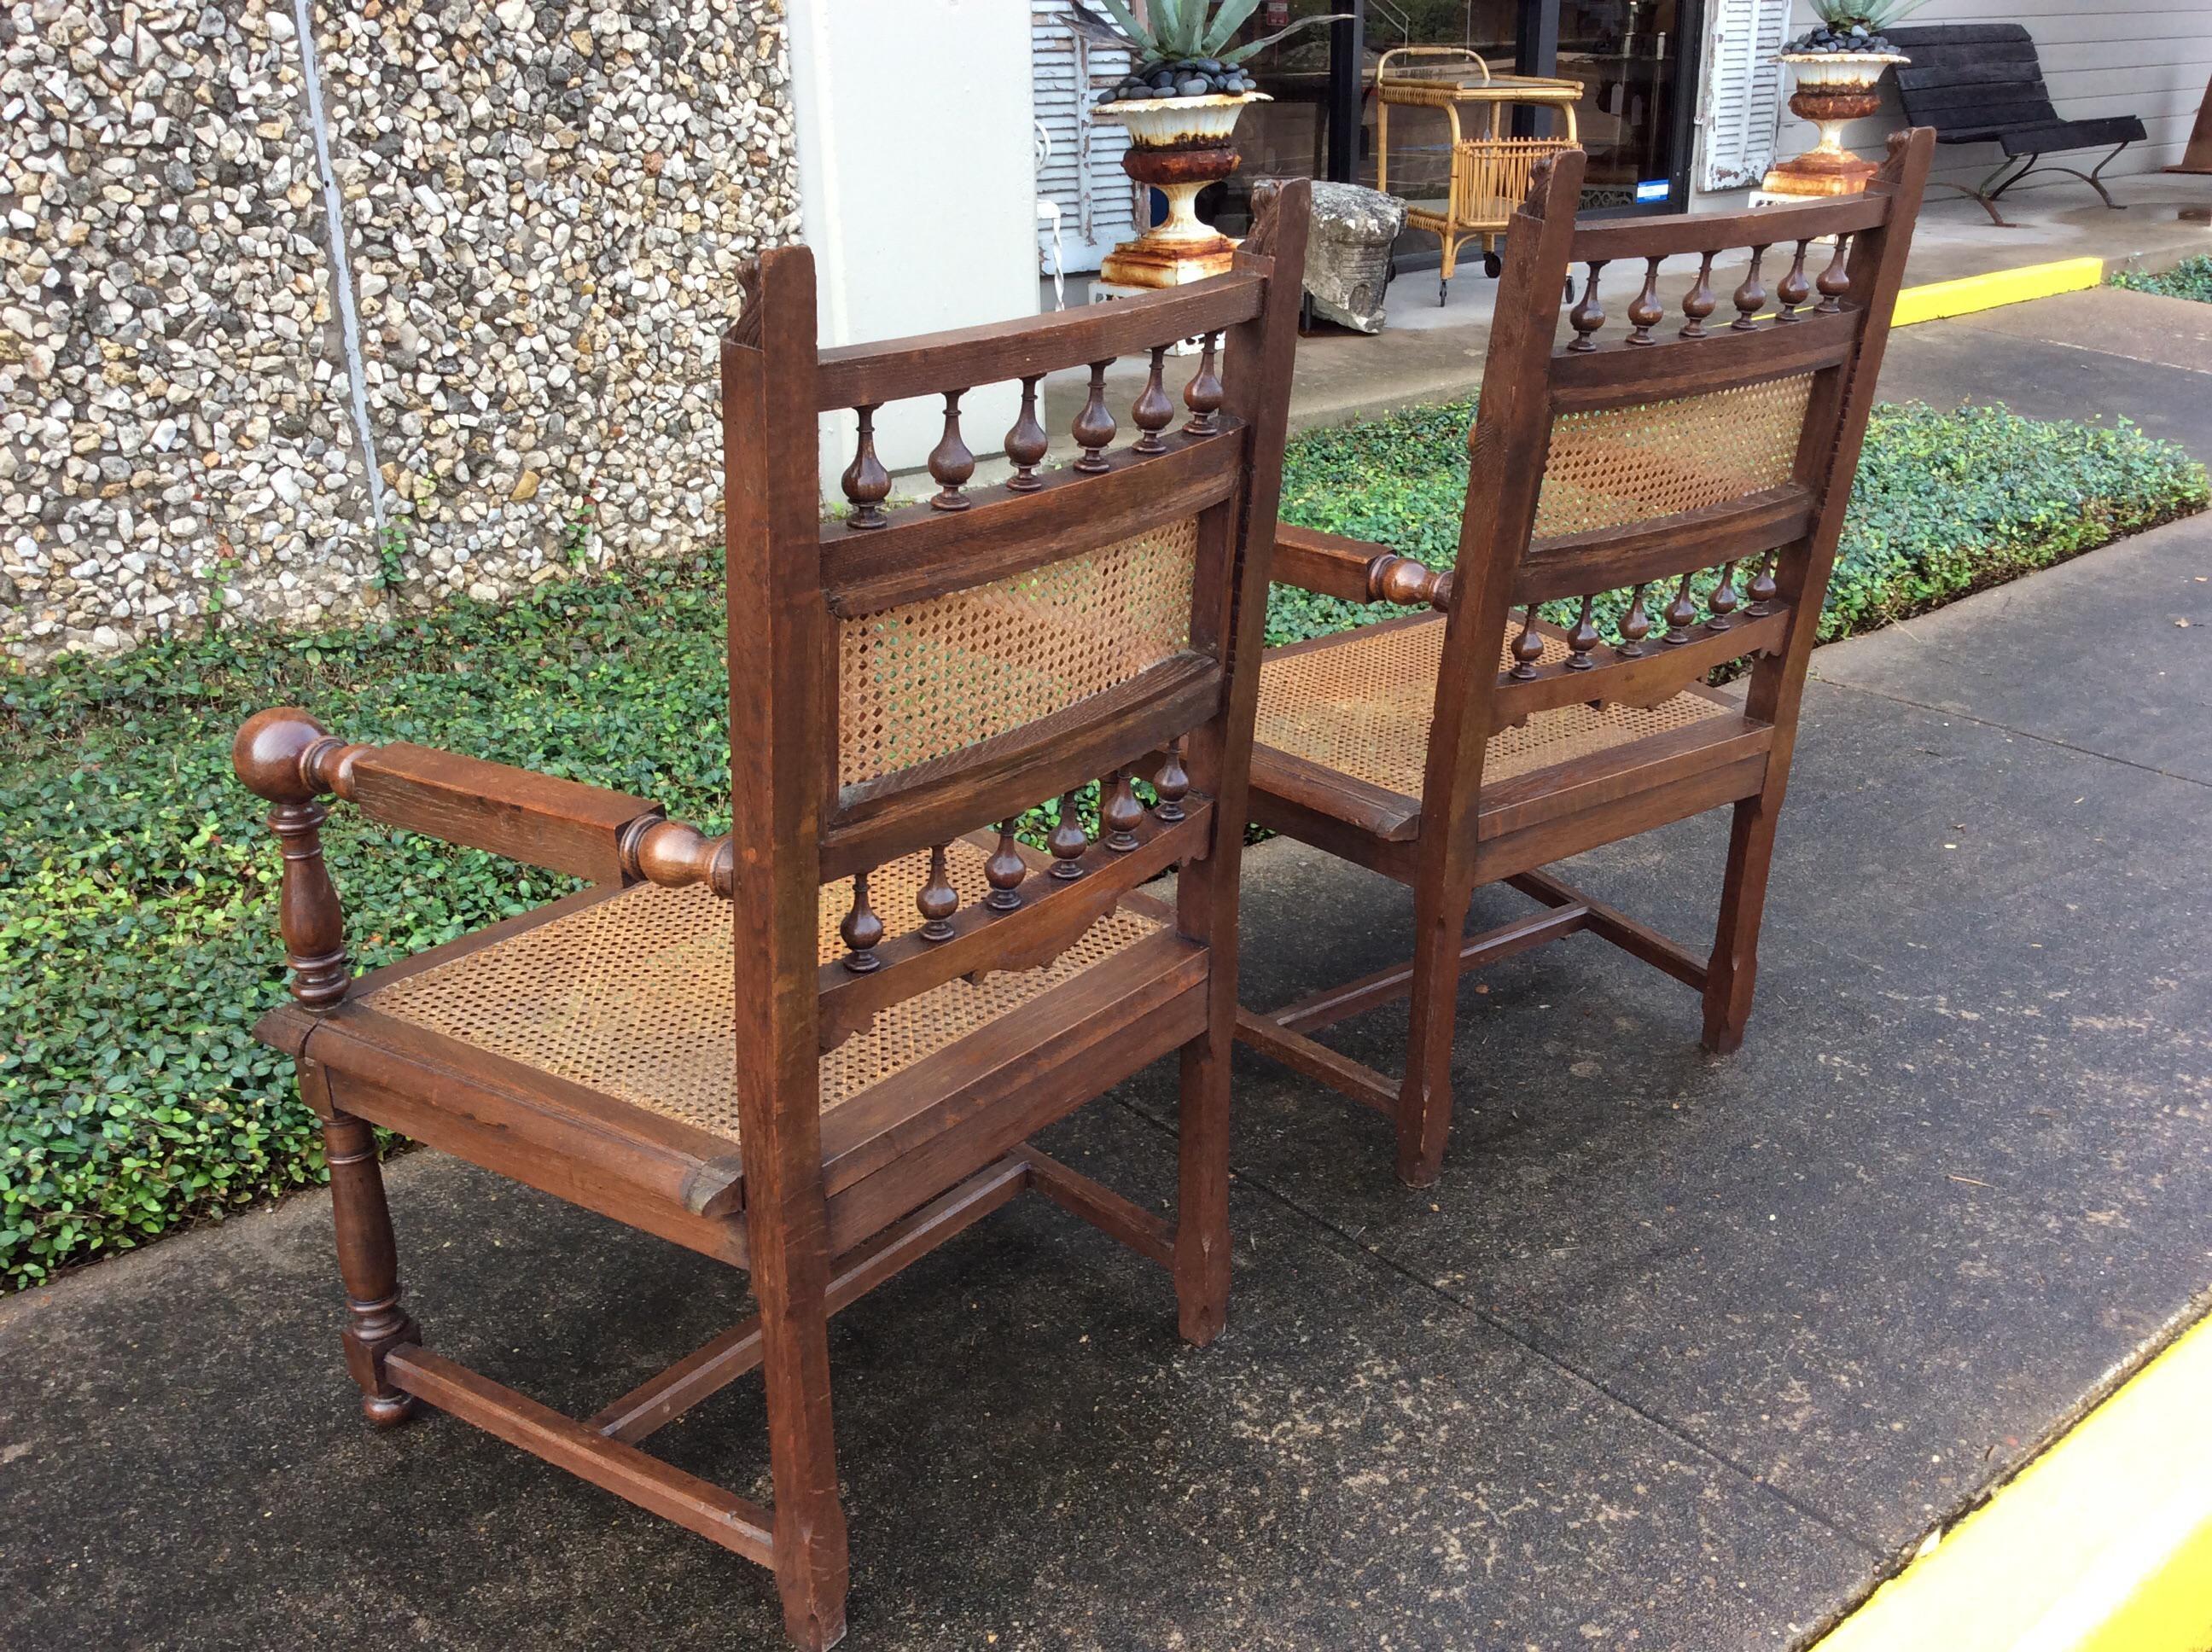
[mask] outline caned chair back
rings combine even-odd
[[[1539,712],[1584,701],[1656,708],[1727,662],[1749,658],[1764,685],[1767,716],[1782,709],[1781,682],[1799,677],[1813,640],[1933,143],[1921,131],[1893,138],[1887,161],[1861,197],[1745,212],[1575,224],[1583,158],[1564,154],[1541,167],[1514,222],[1480,403],[1427,792],[1479,784],[1486,744]],[[1734,287],[1716,291],[1715,265],[1736,271]]]
[[[744,315],[723,340],[735,867],[740,912],[740,1008],[788,1058],[775,1083],[813,1095],[799,1051],[830,1050],[877,1010],[952,978],[1042,965],[1072,944],[1142,877],[1206,852],[1217,830],[1241,830],[1243,746],[1249,744],[1266,560],[1245,550],[1272,544],[1309,191],[1301,184],[1266,202],[1231,272],[1191,286],[1066,313],[878,343],[817,349],[811,256],[802,247],[770,252],[750,273]],[[873,431],[881,408],[912,398],[941,404],[945,434],[928,458],[928,496],[896,507]],[[1100,780],[1098,842],[1087,842],[1067,807],[1052,847],[1063,878],[1045,901],[1012,839],[1015,818]],[[1064,465],[1050,469],[1040,392],[1048,375],[1072,368],[1088,376]],[[822,512],[817,483],[818,415],[839,415],[851,442],[842,514]],[[1004,435],[963,427],[963,405],[979,386],[1018,383],[1020,414]],[[1125,355],[1145,363],[1146,379],[1123,424],[1107,398],[1106,371]],[[1176,404],[1168,382],[1172,349],[1186,337],[1203,341]],[[981,483],[971,446],[1004,449],[1012,475]],[[747,908],[763,926],[761,958],[748,959]]]

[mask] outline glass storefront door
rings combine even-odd
[[[1261,176],[1333,177],[1373,185],[1377,179],[1376,68],[1385,54],[1406,46],[1450,46],[1478,52],[1494,73],[1561,77],[1581,84],[1575,123],[1587,156],[1585,210],[1684,210],[1687,203],[1687,148],[1701,0],[1267,0],[1239,37],[1255,39],[1302,15],[1356,10],[1355,22],[1308,29],[1256,56],[1248,65],[1273,101],[1248,109],[1237,131],[1243,164],[1237,177],[1201,198],[1200,212],[1234,234],[1248,222],[1249,180]],[[1449,123],[1441,109],[1392,108],[1387,183],[1391,192],[1414,200],[1442,194],[1451,167]],[[1558,112],[1529,110],[1517,115],[1514,130],[1529,136],[1561,131]],[[1401,246],[1401,262],[1434,264],[1437,242],[1408,238]],[[1462,119],[1470,136],[1487,119]]]

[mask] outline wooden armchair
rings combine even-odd
[[[1449,1124],[1452,1025],[1461,972],[1583,929],[1595,932],[1703,993],[1706,1048],[1723,1053],[1740,1045],[1750,1009],[1761,907],[1809,656],[1934,139],[1922,130],[1899,137],[1864,196],[1742,213],[1575,224],[1582,156],[1556,156],[1534,181],[1512,235],[1482,383],[1455,568],[1433,572],[1381,546],[1287,528],[1279,533],[1274,577],[1325,594],[1440,608],[1272,651],[1262,666],[1252,778],[1255,820],[1413,886],[1417,914],[1414,961],[1268,1013],[1239,1012],[1240,1038],[1395,1119],[1399,1175],[1417,1186],[1438,1175]],[[1735,809],[1716,942],[1705,959],[1544,872],[1549,863],[1725,804]],[[1408,1070],[1395,1082],[1312,1038],[1334,1022],[1411,993]],[[1485,934],[1463,933],[1474,890],[1500,880],[1534,897],[1541,911]],[[1700,260],[1679,327],[1662,335],[1661,264],[1680,254]],[[1729,321],[1711,324],[1715,255],[1741,246],[1753,255]],[[1607,267],[1631,276],[1626,332],[1609,337],[1598,284]],[[1704,686],[1715,666],[1749,659],[1749,695],[1741,702]],[[1554,344],[1571,265],[1588,266],[1566,344]],[[1564,627],[1539,616],[1544,604],[1565,604]]]
[[[261,713],[239,733],[235,764],[284,844],[282,919],[295,999],[262,1021],[259,1036],[296,1057],[303,1097],[324,1121],[349,1324],[343,1345],[372,1422],[400,1423],[418,1400],[454,1414],[775,1570],[793,1639],[817,1649],[842,1637],[848,1566],[831,1433],[826,1317],[1026,1188],[1041,1193],[1170,1272],[1184,1337],[1203,1345],[1223,1327],[1229,1277],[1227,1117],[1237,892],[1257,664],[1304,246],[1307,189],[1293,185],[1262,217],[1230,275],[1110,307],[817,354],[811,255],[784,248],[748,270],[743,317],[722,341],[733,831],[709,839],[641,799],[412,746],[348,744],[293,708]],[[750,1272],[758,1313],[587,1420],[573,1420],[430,1351],[404,1308],[371,1125],[385,1127]],[[356,981],[317,836],[331,793],[374,818],[592,880],[595,887]],[[1029,1146],[1033,1133],[1169,1051],[1182,1058],[1180,1200],[1172,1224]],[[637,1442],[756,1366],[765,1381],[775,1506],[765,1509],[647,1456]],[[880,404],[942,394],[946,412],[928,501],[893,511],[870,432]],[[958,409],[968,387],[1012,379],[1024,386],[1010,480],[975,489]],[[1083,457],[1048,475],[1036,392],[1044,374],[1089,363],[1092,392],[1073,431]],[[858,410],[847,519],[823,522],[816,485],[817,413]],[[1100,386],[1112,359],[1137,353],[1152,367],[1121,448]],[[1161,378],[1166,350],[1192,334],[1207,340],[1179,431]],[[1046,855],[1016,843],[1014,818],[1054,796],[1064,800]],[[1103,775],[1097,840],[1079,823],[1073,793]],[[1146,898],[1138,885],[1182,865],[1175,903]]]

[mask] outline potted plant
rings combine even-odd
[[[1841,196],[1862,191],[1877,166],[1844,148],[1840,132],[1844,124],[1880,112],[1879,81],[1888,67],[1908,63],[1881,32],[1925,4],[1927,0],[1811,0],[1820,25],[1787,43],[1778,60],[1792,68],[1795,84],[1790,104],[1792,112],[1817,126],[1821,138],[1814,149],[1771,168],[1762,183],[1767,194],[1799,197]]]
[[[1169,203],[1166,220],[1106,255],[1100,272],[1104,282],[1134,287],[1171,287],[1224,272],[1235,244],[1196,218],[1193,204],[1200,190],[1235,173],[1239,161],[1231,137],[1244,106],[1266,100],[1242,65],[1263,48],[1301,29],[1349,14],[1306,17],[1258,40],[1231,49],[1228,43],[1260,4],[1260,0],[1150,0],[1142,22],[1126,0],[1097,0],[1111,19],[1109,27],[1076,7],[1077,15],[1135,52],[1136,65],[1121,82],[1100,94],[1095,113],[1127,125],[1132,140],[1122,168],[1138,184],[1160,190]]]

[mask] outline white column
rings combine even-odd
[[[789,0],[790,52],[804,240],[815,252],[823,343],[857,343],[1036,314],[1038,292],[1030,24],[1028,0]],[[922,465],[942,430],[941,399],[891,404],[876,417],[878,454],[894,471]],[[977,454],[995,451],[1018,410],[1018,386],[978,388],[962,401],[963,437]],[[827,498],[842,499],[836,479],[852,456],[854,419],[832,413],[822,420],[822,477]]]

